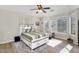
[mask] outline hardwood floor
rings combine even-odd
[[[25,43],[21,41],[19,42],[14,42],[0,45],[0,53],[79,53],[79,46],[72,44],[70,44],[64,40],[52,39],[51,41],[50,39],[48,43],[41,46],[33,50],[28,47]]]
[[[12,53],[16,52],[14,47],[13,47],[11,43],[8,43],[4,44],[0,44],[0,53]]]

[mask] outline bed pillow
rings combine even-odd
[[[32,27],[30,26],[31,27],[27,27],[25,30],[25,32],[31,32],[32,31]]]

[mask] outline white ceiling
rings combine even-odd
[[[77,5],[44,5],[42,6],[47,6],[52,8],[49,10],[45,10],[48,12],[46,13],[39,13],[39,15],[52,15],[50,14],[55,15],[56,15],[69,12],[77,8],[79,8],[79,6]],[[0,5],[0,9],[3,9],[12,11],[19,12],[32,15],[36,15],[36,11],[33,11],[29,10],[32,9],[36,8],[36,5]],[[52,13],[51,10],[54,10]]]

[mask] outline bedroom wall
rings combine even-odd
[[[16,14],[16,13],[4,10],[1,10],[0,8],[0,44],[7,42],[13,41],[13,37],[19,34],[17,32],[18,22],[18,14]]]
[[[14,41],[14,36],[20,35],[19,30],[20,32],[19,26],[20,24],[24,24],[26,22],[22,20],[25,20],[26,17],[27,22],[26,20],[27,24],[30,16],[31,17],[30,15],[28,18],[28,15],[26,15],[19,13],[6,10],[4,10],[0,9],[0,44],[9,42]]]
[[[25,20],[25,24],[30,24],[28,25],[32,24],[36,26],[33,26],[36,28],[36,32],[37,31],[40,32],[38,31],[43,31],[43,23],[42,23],[44,19],[45,18],[40,16],[38,15],[39,16],[35,15],[37,16],[31,15],[27,16],[29,17],[26,16],[24,22]],[[38,26],[35,25],[36,22],[39,22],[40,25]],[[44,17],[46,18],[45,20],[48,18]],[[28,19],[29,19],[29,20],[28,21]]]

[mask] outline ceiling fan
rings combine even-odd
[[[37,15],[39,11],[41,11],[45,13],[47,12],[45,11],[50,9],[50,7],[44,7],[41,5],[36,5],[38,6],[34,9],[30,9],[33,10],[37,10],[36,13]]]

